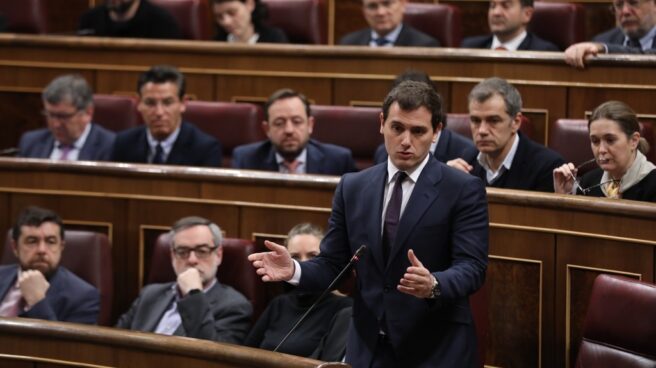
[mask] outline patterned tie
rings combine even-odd
[[[297,173],[297,170],[301,162],[297,160],[295,160],[291,162],[285,161],[282,162],[283,166],[287,169],[288,173],[293,173],[291,174]]]
[[[383,37],[380,37],[373,40],[378,47],[382,47],[392,43],[391,42],[391,41]]]
[[[383,252],[385,265],[387,264],[388,258],[396,237],[398,225],[400,218],[402,200],[403,196],[402,183],[407,177],[406,172],[398,172],[391,197],[388,203],[387,209],[385,214],[383,234]]]
[[[613,181],[609,183],[608,183],[606,187],[606,191],[608,198],[619,199],[621,198],[619,190],[620,188],[620,182],[618,181]]]
[[[152,163],[155,164],[163,164],[164,162],[164,158],[163,160],[164,154],[163,149],[161,145],[161,143],[158,143],[155,149],[155,153],[153,157]]]
[[[68,156],[73,147],[72,145],[68,145],[60,144],[59,148],[61,152],[61,154],[59,158],[61,160],[68,160]]]
[[[642,49],[642,46],[639,39],[635,38],[629,38],[627,44],[627,46],[635,48]]]

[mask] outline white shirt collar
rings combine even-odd
[[[648,33],[639,40],[642,50],[645,50],[650,49],[654,46],[653,41],[656,36],[656,26],[654,26]],[[629,39],[627,36],[625,36],[623,45],[626,46],[628,45]]]
[[[181,129],[182,121],[174,132],[170,134],[167,138],[162,141],[156,140],[148,128],[146,128],[147,138],[150,150],[149,157],[149,162],[152,162],[153,157],[155,153],[156,147],[158,143],[161,144],[164,155],[163,160],[165,163],[179,134]]]
[[[513,161],[516,154],[520,138],[518,133],[516,133],[514,141],[510,150],[504,159],[497,171],[492,171],[487,162],[487,155],[481,152],[478,153],[477,159],[478,163],[485,169],[486,173],[486,178],[488,183],[492,183],[502,175],[506,171],[510,170]]]
[[[381,37],[378,33],[371,29],[371,40],[369,44],[372,47],[393,47],[396,42],[402,29],[403,24],[401,23],[389,33],[382,37],[389,41],[389,43],[383,46],[378,46],[375,41],[377,39]]]
[[[491,49],[493,50],[500,46],[502,46],[509,51],[516,51],[522,42],[523,42],[527,35],[527,33],[525,30],[520,34],[511,40],[507,42],[503,43],[498,39],[496,35],[493,38]]]
[[[301,153],[294,159],[300,163],[297,169],[297,173],[306,173],[307,153],[307,147],[301,151]],[[286,160],[277,152],[275,154],[277,164],[279,168],[279,172],[284,173],[289,173],[287,167],[282,163]]]
[[[246,43],[247,44],[256,44],[259,39],[259,35],[258,33],[254,33],[249,39]],[[227,35],[227,42],[232,43],[236,43],[236,37],[232,34],[231,33]]]
[[[428,153],[424,159],[419,165],[414,168],[410,170],[405,171],[410,179],[411,179],[413,183],[416,183],[420,175],[427,163],[430,158],[430,153]],[[388,185],[394,178],[394,175],[400,170],[393,164],[390,157],[388,157],[387,168],[388,174],[387,181]]]
[[[73,142],[71,147],[67,156],[67,160],[72,161],[78,160],[80,152],[87,140],[90,133],[92,123],[88,123],[80,136]],[[60,141],[55,140],[54,148],[50,156],[51,159],[59,159],[62,155],[62,145]]]

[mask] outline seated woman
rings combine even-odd
[[[656,202],[656,166],[647,160],[644,154],[650,149],[646,139],[640,136],[640,128],[635,112],[627,105],[618,101],[608,101],[597,107],[593,112],[588,123],[588,127],[592,151],[595,160],[599,167],[585,174],[580,180],[576,178],[578,168],[571,163],[565,164],[553,171],[555,193],[575,193],[592,196]]]
[[[289,43],[288,39],[284,32],[277,28],[264,25],[263,22],[267,14],[267,7],[259,0],[212,0],[212,8],[217,28],[217,33],[214,40],[238,43],[256,44],[254,43]]]
[[[329,361],[341,361],[344,351],[346,339],[330,339],[330,341],[340,341],[341,347],[327,346],[328,342],[321,339],[330,332],[334,335],[333,323],[342,324],[336,320],[341,311],[352,306],[352,299],[329,293],[310,313],[299,326],[280,347],[277,351],[300,356],[307,357],[311,356]],[[300,318],[315,301],[319,294],[304,294],[292,291],[277,297],[271,301],[246,338],[245,345],[270,350],[274,350]],[[319,245],[324,232],[318,227],[308,223],[301,223],[291,229],[286,240],[286,245],[292,257],[300,262],[317,256],[320,250]],[[345,337],[347,330],[341,328]]]

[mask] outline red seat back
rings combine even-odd
[[[446,47],[459,47],[462,39],[462,17],[460,9],[456,6],[447,4],[411,3],[406,4],[403,22],[431,36],[439,41],[441,46]]]
[[[292,43],[303,44],[327,44],[327,21],[326,0],[261,0],[267,6],[269,15],[265,22],[272,26],[282,29]]]
[[[98,124],[112,131],[117,132],[133,127],[141,123],[141,117],[137,110],[137,99],[127,96],[97,94],[93,95],[94,109],[93,122]]]
[[[171,14],[176,21],[184,39],[207,40],[211,39],[212,35],[210,20],[208,0],[149,0],[155,5],[165,9]]]
[[[46,0],[22,0],[18,1],[4,0],[0,2],[0,13],[6,20],[6,32],[41,34],[48,32],[47,11],[47,5]]]
[[[575,43],[586,41],[585,30],[585,10],[584,5],[566,2],[558,2],[536,1],[534,4],[534,13],[528,27],[529,31],[546,40],[550,41],[563,50]]]

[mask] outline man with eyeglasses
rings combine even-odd
[[[19,214],[18,219],[11,231],[11,246],[14,254],[18,260],[18,264],[0,266],[0,317],[22,317],[57,321],[96,324],[100,306],[100,298],[98,290],[59,264],[65,244],[62,219],[52,211],[37,207],[28,207]]]
[[[432,37],[418,30],[403,23],[403,17],[407,0],[362,0],[363,10],[363,15],[370,28],[363,29],[345,35],[340,41],[340,45],[360,45],[374,47],[409,46],[420,47],[440,47],[439,42]]]
[[[217,269],[221,263],[223,254],[221,230],[217,225],[201,217],[192,216],[180,219],[173,226],[171,232],[171,262],[177,278],[176,282],[146,285],[128,311],[119,318],[116,327],[135,330],[203,339],[237,344],[242,342],[249,329],[252,312],[252,306],[243,295],[232,288],[219,282],[216,277]]]
[[[20,139],[18,156],[33,158],[48,158],[58,160],[85,160],[98,161],[109,160],[116,134],[92,122],[94,109],[93,100],[93,91],[84,78],[78,75],[64,75],[54,79],[42,92],[43,114],[47,122],[47,128],[35,130],[24,133]]]
[[[614,0],[611,6],[611,10],[614,14],[618,27],[612,29],[594,37],[592,42],[577,43],[569,47],[565,52],[565,61],[572,66],[579,68],[584,68],[587,60],[601,53],[650,54],[656,53],[656,45],[653,40],[656,35],[656,0]]]
[[[185,78],[175,67],[164,65],[157,65],[140,75],[137,86],[139,96],[138,109],[145,124],[125,130],[117,134],[112,155],[112,161],[134,163],[144,163],[212,167],[220,166],[222,159],[221,145],[215,138],[205,133],[191,123],[183,121],[182,114],[186,111],[185,98]]]

